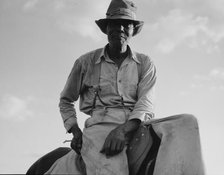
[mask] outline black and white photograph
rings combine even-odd
[[[0,0],[0,143],[0,174],[64,174],[87,175],[223,175],[224,153],[223,125],[224,117],[224,0],[218,0],[36,0]]]

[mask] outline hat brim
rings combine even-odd
[[[115,19],[108,19],[104,18],[106,19],[100,19],[95,21],[95,22],[104,34],[107,34],[107,26],[108,22],[112,20],[117,20]],[[137,35],[141,30],[143,26],[144,22],[143,21],[139,21],[135,20],[124,19],[124,20],[128,20],[133,22],[134,24],[134,29],[133,36]]]

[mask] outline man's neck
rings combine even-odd
[[[128,49],[127,45],[122,47],[112,47],[109,45],[108,49],[108,53],[109,57],[113,60],[122,60],[127,57],[128,53]]]

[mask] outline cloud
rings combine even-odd
[[[194,13],[195,14],[203,14],[209,16],[216,14],[223,15],[224,15],[223,7],[224,5],[224,1],[222,0],[196,0],[198,1],[192,0],[186,0],[188,1],[182,0],[166,0],[162,3],[171,4],[170,6],[177,7],[182,8],[180,9],[185,9]],[[158,1],[155,2],[159,3]]]
[[[152,41],[157,51],[164,53],[169,53],[175,50],[179,45],[183,44],[188,47],[196,49],[201,48],[208,53],[211,53],[215,51],[220,51],[219,43],[224,39],[224,24],[222,23],[224,15],[223,8],[224,4],[224,0],[197,0],[199,1],[191,0],[186,1],[176,0],[165,0],[164,2],[156,1],[147,1],[143,0],[137,3],[141,7],[138,12],[144,14],[143,19],[147,19],[156,18],[150,23],[146,22],[144,29],[147,33],[143,36],[148,36],[148,32],[152,33],[155,36],[145,37],[146,42]],[[76,34],[98,41],[104,37],[95,24],[93,20],[105,17],[106,11],[111,0],[56,0],[52,1],[36,0],[27,0],[22,8],[28,12],[35,8],[54,19],[60,29],[72,35]]]
[[[74,18],[74,16],[65,16],[65,17],[60,19],[58,22],[59,27],[63,30],[71,34],[80,34],[81,36],[90,38],[96,41],[100,41],[102,39],[102,35],[94,22],[94,20],[89,18],[83,17],[78,18]]]
[[[224,68],[218,68],[211,70],[209,74],[209,78],[210,77],[217,80],[217,79],[220,80],[224,81]]]
[[[106,12],[107,7],[110,1],[108,0],[107,1],[103,0],[94,1],[84,0],[81,1],[77,0],[55,0],[53,1],[40,1],[40,5],[46,13],[46,16],[50,14],[53,19],[56,23],[57,26],[63,31],[74,36],[78,34],[79,35],[83,37],[93,39],[91,40],[97,41],[101,40],[103,38],[103,34],[100,31],[100,30],[94,22],[96,19],[104,17]]]
[[[90,38],[95,41],[97,41],[101,40],[103,36],[94,21],[99,18],[101,18],[105,16],[106,10],[109,2],[101,0],[95,1],[89,1],[85,0],[81,2],[79,1],[72,2],[66,1],[58,1],[54,6],[56,11],[57,11],[56,15],[57,21],[58,26],[63,30],[71,34],[78,34],[84,37],[86,37]]]
[[[165,53],[169,53],[171,52],[180,45],[184,44],[191,48],[201,48],[205,49],[208,53],[219,50],[219,42],[224,39],[224,25],[216,28],[210,26],[210,22],[208,17],[197,16],[191,13],[184,11],[180,9],[174,9],[169,12],[167,16],[163,16],[158,19],[157,22],[147,27],[153,33],[157,33],[157,38],[158,36],[157,43],[155,49],[160,52]]]
[[[180,48],[200,49],[209,54],[216,52],[223,52],[222,47],[221,49],[224,39],[224,22],[223,24],[224,12],[223,8],[224,6],[224,0],[190,0],[186,1],[182,0],[164,0],[163,2],[154,0],[152,1],[148,1],[142,0],[143,5],[139,3],[140,6],[143,12],[148,8],[147,13],[144,13],[142,18],[145,20],[145,25],[142,32],[144,36],[143,40],[151,45],[153,50],[159,53],[167,54],[177,50]]]
[[[28,11],[34,9],[37,4],[38,4],[39,0],[27,0],[23,6],[23,10],[26,11]]]
[[[212,68],[207,74],[197,74],[193,76],[192,81],[187,90],[184,90],[179,93],[181,97],[182,96],[187,96],[193,94],[191,93],[196,91],[199,92],[203,90],[204,90],[207,92],[219,92],[223,93],[224,91],[224,68],[222,67]]]
[[[25,99],[22,99],[18,97],[11,95],[4,95],[0,100],[0,118],[2,119],[14,121],[23,121],[33,116],[33,113],[31,109],[29,108],[29,104],[32,100],[33,99],[29,97]]]
[[[195,75],[194,78],[194,82],[191,84],[191,88],[194,89],[198,89],[202,88],[207,87],[212,91],[220,90],[223,91],[224,89],[224,68],[215,68],[211,70],[210,71],[207,75]]]

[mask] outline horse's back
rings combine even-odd
[[[30,167],[26,173],[27,175],[32,174],[43,174],[52,166],[55,161],[63,156],[68,153],[71,149],[72,148],[64,147],[60,147],[50,152],[39,159]]]

